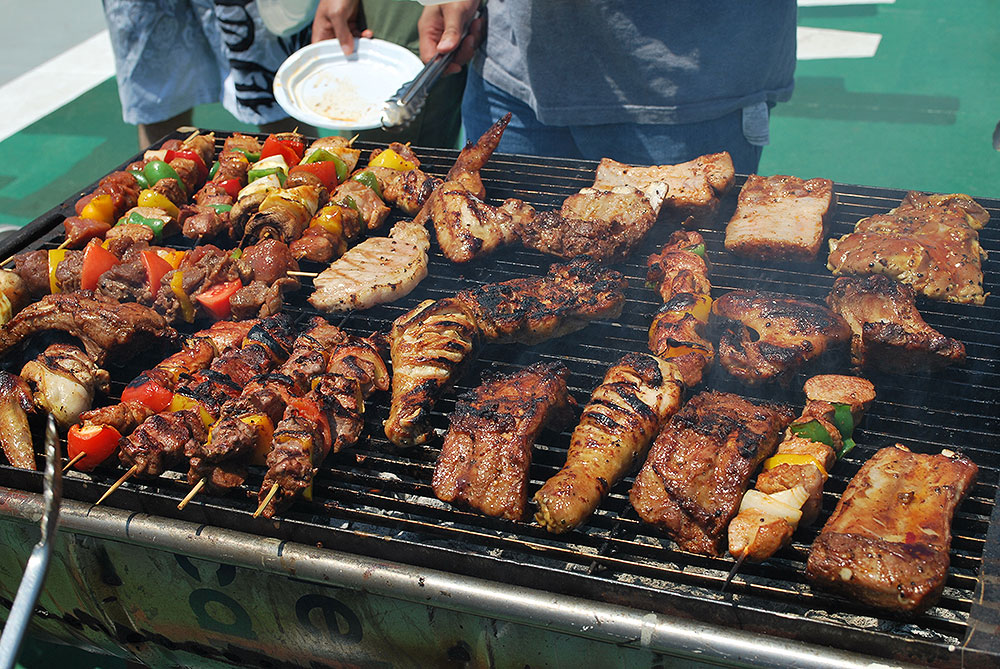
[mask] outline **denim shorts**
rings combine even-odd
[[[630,164],[678,164],[706,154],[728,151],[731,155],[737,172],[745,174],[756,173],[763,145],[768,142],[768,106],[764,103],[736,111],[720,118],[694,123],[673,125],[625,123],[566,126],[553,126],[540,123],[529,106],[486,81],[470,66],[462,106],[463,123],[467,139],[474,141],[498,119],[508,112],[512,112],[512,118],[504,133],[498,148],[499,152],[544,156],[597,160],[606,157]]]

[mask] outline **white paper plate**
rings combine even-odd
[[[404,47],[382,40],[357,38],[355,53],[345,57],[337,40],[328,40],[312,44],[291,55],[279,68],[274,79],[274,95],[280,106],[294,119],[322,128],[338,130],[360,130],[380,127],[384,104],[401,86],[414,78],[424,66],[418,57]]]

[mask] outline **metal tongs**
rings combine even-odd
[[[414,79],[404,85],[385,102],[382,117],[382,128],[391,132],[398,132],[407,127],[421,111],[431,88],[454,58],[455,54],[467,36],[472,23],[481,13],[477,10],[465,27],[457,46],[452,51],[435,56]]]
[[[59,440],[53,416],[49,414],[47,422],[45,444],[46,463],[44,472],[43,513],[41,520],[41,538],[32,551],[0,639],[0,669],[9,669],[14,666],[18,656],[23,637],[44,583],[57,527],[62,490],[62,467],[59,455]]]

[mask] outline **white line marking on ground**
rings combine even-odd
[[[895,4],[895,0],[798,0],[797,5],[801,7],[832,6],[851,5],[884,4]]]
[[[817,28],[799,26],[797,30],[797,60],[804,60],[843,58],[870,58],[874,56],[882,38],[881,34]]]
[[[105,30],[0,87],[0,142],[61,107],[114,75],[114,60],[109,35]]]

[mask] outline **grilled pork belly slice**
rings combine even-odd
[[[602,382],[594,391],[571,438],[566,461],[563,467],[538,490],[533,499],[538,508],[534,520],[551,532],[562,533],[573,529],[588,519],[608,493],[644,456],[663,422],[680,407],[685,387],[680,370],[672,363],[648,354],[631,353],[626,355],[608,370]]]
[[[568,392],[566,381],[570,371],[561,363],[537,363],[511,375],[491,379],[461,398],[450,418],[450,427],[445,437],[433,476],[432,485],[436,496],[443,501],[470,507],[486,515],[514,520],[522,519],[526,508],[528,475],[536,436],[548,423],[559,428],[571,419],[575,404]]]
[[[768,177],[749,175],[739,194],[736,211],[726,227],[725,248],[736,255],[767,261],[809,261],[815,259],[823,242],[834,208],[833,182],[827,179],[817,178],[806,180],[797,177],[780,175]]]
[[[783,431],[795,416],[789,408],[774,404],[753,402],[736,395],[718,392],[703,392],[693,398],[664,425],[656,439],[630,493],[631,504],[643,520],[663,530],[685,550],[710,555],[720,554],[729,522],[736,514],[751,477],[762,461],[773,454]]]
[[[952,364],[960,364],[966,360],[965,347],[960,341],[944,336],[926,323],[915,306],[914,289],[881,274],[858,277],[837,277],[826,301],[832,309],[846,319],[852,330],[851,347],[851,361],[859,369],[873,368],[888,372],[909,373],[939,369]]]
[[[644,192],[630,186],[620,186],[605,190],[586,188],[566,199],[559,213],[549,212],[520,218],[518,234],[525,246],[548,254],[566,258],[585,255],[602,262],[618,262],[624,259],[646,234],[656,220],[656,214]]]
[[[983,304],[985,300],[981,260],[985,253],[978,242],[978,232],[989,219],[989,213],[968,196],[959,194],[933,196],[910,191],[899,206],[887,213],[865,218],[858,222],[854,232],[831,242],[827,267],[836,275],[884,274],[913,287],[915,291],[930,298],[962,303]]]
[[[315,289],[309,300],[310,304],[323,312],[335,312],[369,308],[375,305],[393,301],[410,293],[427,274],[428,260],[427,251],[430,245],[429,235],[424,227],[410,221],[400,221],[390,231],[388,237],[373,237],[367,239],[348,251],[319,274],[313,281]]]
[[[817,358],[830,349],[847,344],[851,335],[850,327],[843,318],[826,307],[807,300],[769,293],[741,290],[735,290],[725,294],[713,303],[711,313],[712,325],[721,331],[718,352],[720,362],[729,374],[750,385],[788,378],[808,362]]]
[[[468,305],[486,340],[505,343],[514,342],[533,344],[578,330],[593,320],[603,318],[615,318],[620,314],[624,303],[625,280],[619,272],[605,268],[592,260],[578,258],[569,262],[553,264],[545,276],[520,278],[500,283],[488,284],[459,293],[457,297]]]
[[[807,565],[807,577],[816,585],[838,591],[869,605],[892,610],[915,613],[925,610],[937,600],[947,580],[952,515],[974,482],[978,468],[970,459],[947,450],[937,455],[914,453],[899,444],[880,450],[864,465],[849,484],[835,510],[812,546]]]
[[[648,166],[631,166],[606,158],[602,159],[598,167],[593,187],[606,190],[619,186],[631,186],[643,191],[655,213],[688,225],[707,220],[716,212],[721,199],[734,186],[735,172],[730,155],[724,152],[700,156],[694,160],[674,165]],[[667,187],[665,196],[661,195],[665,183]]]

